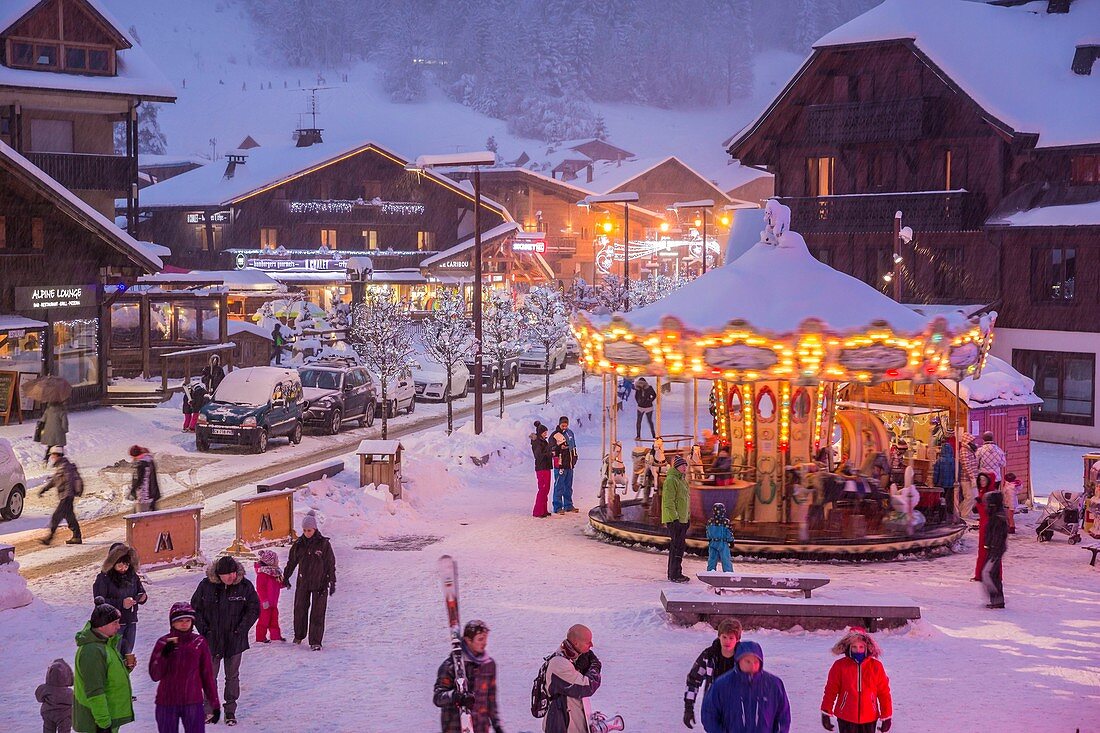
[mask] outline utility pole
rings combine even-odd
[[[894,217],[893,234],[893,247],[892,268],[893,272],[892,283],[893,299],[897,302],[901,302],[901,281],[899,264],[903,261],[900,250],[901,244],[901,230],[902,212],[897,210]]]

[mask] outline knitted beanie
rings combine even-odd
[[[173,604],[170,610],[169,617],[170,623],[183,619],[190,619],[194,621],[196,615],[192,606],[187,602],[178,602]]]
[[[238,568],[237,562],[231,557],[227,555],[219,558],[215,565],[215,573],[218,575],[227,575],[237,572]]]
[[[90,617],[90,626],[94,629],[105,626],[121,618],[121,613],[117,608],[111,605],[101,596],[96,596],[94,600],[95,606]]]
[[[316,516],[312,513],[308,513],[302,520],[301,524],[302,530],[310,529],[317,530],[318,526]]]

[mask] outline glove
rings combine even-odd
[[[208,722],[212,724],[216,724],[219,722],[221,715],[221,708],[214,708],[211,713],[210,718]]]
[[[830,716],[826,713],[822,711],[821,717],[821,721],[822,725],[826,730],[830,731],[834,731],[834,726]]]
[[[498,721],[494,720],[492,724],[493,733],[504,733],[503,727]]]
[[[460,695],[456,693],[455,699],[458,706],[463,709],[470,710],[473,708],[475,701],[475,697],[472,692],[468,692]]]
[[[335,594],[336,587],[335,584],[331,584],[329,590],[329,595],[332,596]]]
[[[161,650],[161,656],[167,657],[171,655],[175,650],[177,644],[173,643],[166,643]]]
[[[692,729],[695,722],[694,706],[694,702],[685,701],[685,708],[683,718],[683,723],[687,728]]]
[[[887,733],[891,729],[892,723],[891,718],[886,718],[881,721],[880,730],[883,733]]]
[[[289,579],[285,579],[282,585],[283,589],[290,589],[291,587],[291,583]]]

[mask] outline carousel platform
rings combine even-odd
[[[822,537],[803,542],[785,525],[755,525],[750,529],[735,527],[736,544],[731,548],[733,556],[779,559],[787,558],[814,561],[842,560],[863,561],[889,561],[904,555],[945,551],[967,532],[967,525],[960,521],[928,527],[912,535],[883,534],[852,537]],[[589,511],[589,523],[599,536],[606,541],[660,548],[668,547],[670,537],[664,527],[643,521],[642,501],[638,500],[622,501],[621,517],[613,519],[607,507],[596,507]],[[701,528],[693,523],[687,538],[687,551],[705,556],[710,548]]]

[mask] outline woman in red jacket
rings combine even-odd
[[[830,731],[835,730],[830,716],[836,715],[840,733],[874,733],[877,721],[881,720],[880,730],[884,733],[891,729],[892,703],[888,677],[880,660],[881,649],[872,637],[861,627],[854,627],[832,648],[833,654],[844,655],[832,665],[826,682],[821,709],[823,727]]]

